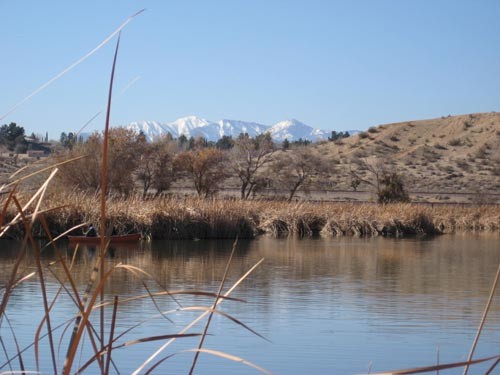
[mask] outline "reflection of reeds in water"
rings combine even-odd
[[[190,372],[194,371],[199,354],[204,353],[239,362],[263,372],[267,371],[244,359],[222,352],[204,348],[203,343],[208,331],[211,318],[215,313],[223,316],[253,333],[259,335],[237,319],[217,309],[219,304],[230,297],[232,291],[258,266],[259,262],[246,273],[227,291],[223,290],[230,267],[229,261],[217,293],[200,291],[168,291],[157,282],[154,290],[145,281],[156,281],[148,272],[136,266],[119,263],[110,265],[105,259],[109,249],[104,235],[97,249],[85,290],[82,294],[72,273],[74,257],[69,259],[54,246],[57,261],[46,264],[42,259],[42,249],[32,236],[36,222],[39,231],[49,239],[48,247],[55,244],[49,226],[53,224],[51,209],[41,210],[42,205],[58,206],[55,198],[49,201],[44,200],[47,187],[58,169],[54,169],[49,177],[24,206],[15,190],[25,177],[0,188],[5,197],[0,215],[0,231],[3,236],[15,226],[22,226],[22,231],[25,235],[2,292],[0,307],[0,347],[6,359],[0,365],[0,370],[7,368],[9,372],[25,372],[34,370],[26,367],[26,363],[35,363],[36,371],[40,372],[40,367],[51,367],[54,374],[80,373],[88,369],[106,374],[112,371],[119,372],[119,363],[113,360],[113,351],[119,348],[129,347],[148,342],[162,342],[163,346],[139,366],[135,373],[142,371],[149,373],[172,356],[184,353],[191,353],[195,355]],[[123,308],[131,301],[139,299],[148,299],[151,311],[159,310],[158,298],[167,298],[176,303],[175,296],[183,294],[211,297],[215,300],[209,307],[198,306],[184,307],[179,305],[174,310],[160,313],[167,318],[169,313],[188,310],[200,311],[201,315],[181,331],[126,341],[127,334],[144,321],[119,332],[115,329],[119,318],[118,307]],[[16,334],[16,327],[11,325],[8,316],[12,313],[9,302],[16,288],[22,288],[26,280],[38,279],[43,305],[44,317],[33,334],[33,343],[25,348],[19,346]],[[61,220],[73,221],[74,226],[68,230],[66,221],[64,231],[76,229],[89,220],[100,223],[101,233],[106,234],[109,217],[106,190],[106,153],[113,81],[120,37],[118,37],[110,83],[104,140],[104,147],[101,177],[101,204],[96,216],[72,218],[65,217],[65,210],[58,207]],[[108,282],[118,271],[124,271],[143,281],[144,294],[125,299],[114,296],[111,301],[105,299],[105,290]],[[65,322],[55,325],[54,309],[65,298],[72,300],[75,306],[75,314]],[[200,343],[192,349],[174,352],[168,355],[162,354],[176,339],[200,336]],[[36,271],[29,273],[25,272],[20,268],[26,256],[33,256]],[[59,288],[53,296],[46,291],[46,281],[50,274],[59,284]],[[201,333],[187,332],[205,317],[209,317]],[[66,346],[66,354],[62,363],[59,359],[60,348]],[[4,332],[10,331],[11,342],[7,342]],[[28,241],[33,252],[28,254],[27,249]],[[49,341],[46,349],[43,339]]]

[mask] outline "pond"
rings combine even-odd
[[[240,321],[267,339],[262,339],[222,315],[214,315],[204,347],[237,356],[277,374],[355,374],[421,366],[442,363],[466,360],[484,309],[500,258],[499,236],[467,234],[422,238],[353,238],[281,239],[262,237],[249,241],[239,241],[225,285],[225,291],[263,257],[263,263],[230,294],[247,302],[224,301],[218,308]],[[108,268],[121,262],[142,268],[153,277],[146,279],[147,291],[142,279],[123,269],[117,270],[107,285],[106,300],[118,295],[120,299],[162,290],[203,290],[217,293],[232,247],[232,241],[167,241],[141,244],[133,247],[118,247],[105,259]],[[115,336],[142,320],[148,320],[119,339],[117,344],[144,337],[178,333],[202,311],[180,311],[180,306],[210,306],[214,298],[176,295],[175,300],[170,296],[140,299],[119,306]],[[43,308],[38,281],[33,278],[17,287],[6,312],[21,347],[30,344],[43,314]],[[194,354],[183,350],[197,347],[199,337],[177,340],[157,355],[151,364],[173,353],[179,353],[161,364],[153,373],[170,374],[188,373]],[[121,373],[131,373],[167,341],[163,340],[139,344],[115,350],[113,357]],[[500,353],[500,303],[497,292],[474,357],[495,355]],[[75,257],[72,273],[82,294],[97,255],[92,248],[81,247],[77,252],[61,242],[60,248],[68,261]],[[202,352],[195,374],[256,374],[256,369]],[[3,241],[0,256],[0,282],[5,286],[19,243]],[[63,293],[52,313],[53,327],[75,315],[75,304]],[[64,326],[54,333],[59,365],[63,363],[71,328],[64,331]],[[41,371],[52,374],[47,339],[41,341]],[[10,354],[16,351],[9,326],[4,319],[1,329],[1,336]],[[48,294],[54,296],[59,287],[53,274],[47,276]],[[88,340],[73,369],[87,360],[90,347]],[[23,356],[29,370],[34,368],[32,347]],[[27,274],[35,266],[30,256],[20,264]],[[471,373],[483,373],[490,364],[473,367]],[[55,259],[54,250],[44,252],[44,262]],[[202,320],[191,332],[202,332],[206,320]],[[5,363],[6,353],[0,353],[0,366]],[[96,373],[97,367],[89,367],[87,373]],[[461,373],[463,369],[456,369],[445,373]],[[55,275],[63,276],[56,267]],[[93,320],[97,328],[98,314]],[[16,361],[12,368],[20,369]]]

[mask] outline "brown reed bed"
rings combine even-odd
[[[390,204],[386,205],[370,204],[297,202],[293,203],[282,202],[187,198],[161,198],[146,200],[138,197],[109,199],[107,209],[107,227],[112,226],[118,234],[138,232],[151,239],[179,239],[252,238],[260,234],[269,234],[277,237],[290,235],[305,236],[378,236],[431,235],[460,232],[491,232],[500,230],[500,208],[496,206],[433,206],[414,204]],[[52,204],[63,208],[45,213],[48,225],[52,234],[57,235],[82,222],[98,224],[100,216],[97,198],[92,195],[81,193],[52,195],[49,200]],[[35,234],[43,235],[43,230],[35,225]],[[23,226],[17,227],[19,238],[23,233]]]

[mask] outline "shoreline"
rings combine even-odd
[[[147,200],[133,197],[126,199],[111,198],[107,204],[107,225],[112,225],[117,234],[138,233],[149,239],[219,239],[254,238],[259,235],[268,234],[278,237],[293,235],[301,237],[318,236],[332,237],[337,236],[376,236],[433,235],[462,232],[495,232],[500,230],[500,208],[496,205],[465,206],[449,205],[429,206],[411,203],[382,205],[369,203],[359,204],[334,202],[322,203],[312,202],[250,201],[215,199],[201,199],[190,197],[182,199],[162,198]],[[52,236],[56,236],[76,225],[83,223],[99,223],[99,207],[96,197],[82,194],[53,196],[45,201],[60,209],[47,211],[44,215]],[[20,238],[23,234],[23,224],[18,224],[8,230],[7,237]],[[42,226],[37,222],[33,227],[33,234],[41,239],[45,236]],[[79,229],[70,234],[79,235],[83,232]]]

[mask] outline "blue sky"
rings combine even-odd
[[[314,127],[330,130],[364,129],[382,123],[438,117],[447,114],[500,111],[500,1],[421,0],[409,1],[262,0],[108,1],[44,1],[0,0],[0,41],[2,49],[0,64],[0,117],[38,87],[96,46],[130,15],[142,8],[148,9],[123,30],[116,75],[116,94],[137,76],[141,78],[122,95],[116,95],[112,110],[112,124],[125,124],[141,120],[172,121],[182,116],[195,115],[214,121],[224,118],[258,122],[270,125],[284,119],[295,118]],[[76,131],[106,104],[109,76],[114,49],[114,40],[59,80],[25,103],[0,123],[17,122],[28,130],[58,138],[62,131]],[[87,127],[89,131],[104,128],[104,114]]]

